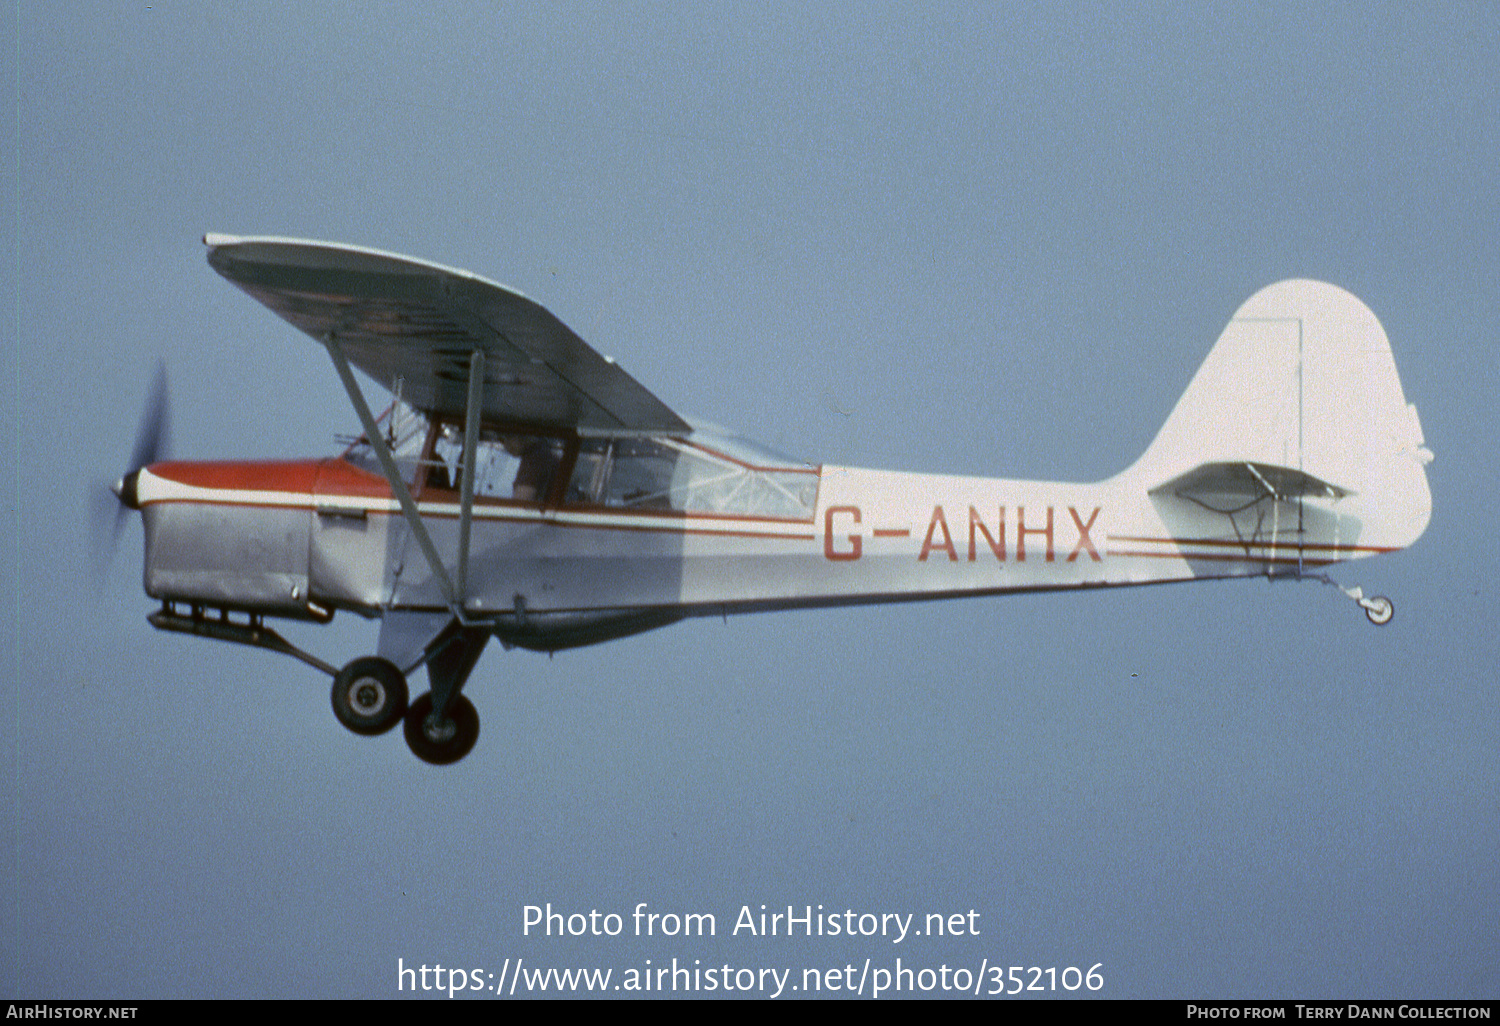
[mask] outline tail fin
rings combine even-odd
[[[1344,544],[1358,538],[1356,555],[1405,547],[1420,537],[1430,518],[1431,498],[1424,467],[1432,455],[1425,447],[1415,408],[1406,402],[1385,332],[1372,312],[1352,294],[1326,283],[1292,279],[1262,289],[1239,308],[1148,450],[1128,473],[1157,495],[1168,492],[1223,513],[1236,498],[1254,501],[1256,496],[1299,501],[1309,497],[1329,506]]]

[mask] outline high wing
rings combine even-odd
[[[212,233],[205,236],[209,263],[218,273],[320,343],[334,338],[349,362],[388,388],[400,379],[402,398],[424,413],[461,419],[467,413],[471,360],[476,350],[483,352],[482,419],[489,422],[514,423],[593,434],[688,434],[689,425],[612,361],[600,355],[546,309],[518,292],[461,270],[365,248],[303,240],[264,237],[244,238]]]

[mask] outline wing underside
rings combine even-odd
[[[209,235],[205,237],[209,263],[217,272],[315,340],[335,339],[348,361],[387,388],[401,382],[402,398],[426,413],[461,419],[466,411],[472,353],[483,351],[482,418],[488,422],[524,424],[589,434],[688,434],[690,426],[613,362],[600,355],[548,311],[524,295],[464,271],[373,250],[300,240]]]

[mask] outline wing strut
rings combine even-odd
[[[465,422],[462,477],[461,482],[461,509],[457,570],[458,578],[457,592],[461,596],[468,596],[467,582],[477,446],[479,442],[481,407],[482,409],[485,356],[483,349],[475,348],[471,353],[470,372]]]
[[[376,455],[388,483],[431,569],[441,585],[448,606],[460,624],[468,625],[458,592],[434,545],[408,488],[354,377],[337,339],[329,332],[322,340],[331,357],[343,385],[359,418],[367,439]],[[466,463],[473,458],[466,439]],[[467,526],[468,504],[464,511]]]

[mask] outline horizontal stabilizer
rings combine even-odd
[[[1299,470],[1270,464],[1250,462],[1209,462],[1149,490],[1151,495],[1177,495],[1218,512],[1232,512],[1265,498],[1280,500],[1299,498],[1341,499],[1355,493]]]

